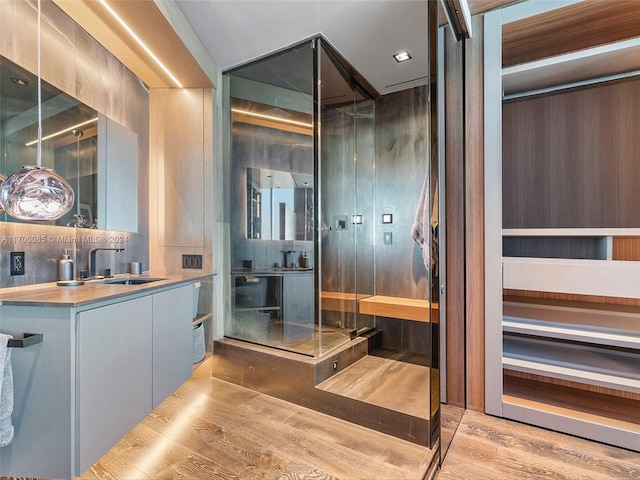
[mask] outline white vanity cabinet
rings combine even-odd
[[[14,409],[12,417],[15,433],[13,441],[7,446],[0,449],[0,477],[72,478],[81,475],[192,374],[192,283],[183,283],[153,289],[124,291],[124,287],[109,287],[109,298],[78,304],[30,301],[22,304],[4,302],[0,307],[0,331],[17,336],[25,332],[43,334],[42,342],[23,349],[12,348],[12,364],[14,379]],[[115,288],[121,288],[123,295],[111,295]]]
[[[161,292],[153,295],[152,362],[152,409],[156,407],[192,375],[193,346],[192,305],[193,286],[189,285]]]
[[[155,295],[122,302],[78,313],[76,342],[77,368],[76,374],[77,382],[76,398],[77,404],[78,459],[78,472],[83,472],[93,464],[152,410],[152,305]]]

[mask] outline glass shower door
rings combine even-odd
[[[313,41],[308,41],[226,73],[230,99],[231,139],[229,175],[231,257],[231,314],[225,318],[225,336],[241,340],[312,356],[315,352],[314,283],[314,191],[313,114],[314,56]]]
[[[319,210],[317,223],[321,226],[318,244],[319,273],[318,278],[319,293],[318,310],[317,355],[321,356],[356,336],[362,321],[371,322],[371,318],[359,320],[357,299],[373,292],[373,174],[374,154],[373,101],[362,92],[344,70],[328,46],[320,38],[317,46],[319,86],[316,96],[318,173],[317,184]]]

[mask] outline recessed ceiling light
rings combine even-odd
[[[400,52],[393,55],[394,58],[398,63],[406,61],[411,59],[412,58],[409,52],[407,51],[402,51],[404,52]]]

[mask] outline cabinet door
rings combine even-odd
[[[182,287],[158,293],[153,295],[153,409],[157,406],[190,377],[192,373],[193,333],[192,322],[192,305],[193,287],[189,285]]]
[[[82,312],[77,315],[77,364],[78,456],[79,472],[84,472],[125,435],[151,411],[151,360],[152,302],[151,295]]]

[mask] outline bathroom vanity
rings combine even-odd
[[[12,443],[0,450],[0,476],[71,478],[84,472],[192,374],[193,284],[209,276],[169,276],[148,283],[90,283],[74,287],[59,287],[54,283],[4,289],[0,290],[0,331],[19,337],[24,333],[42,333],[42,342],[25,348],[12,348],[12,362],[14,381],[14,409],[12,417],[15,433]]]

